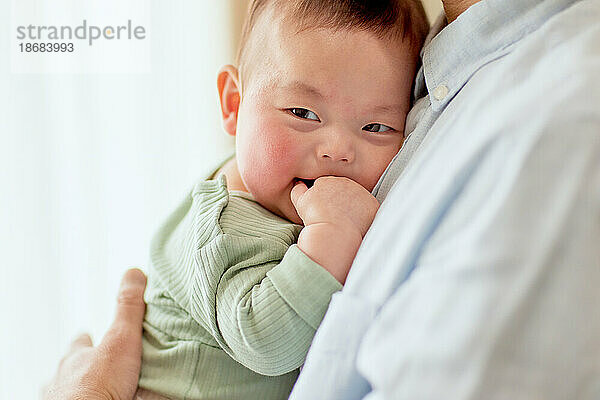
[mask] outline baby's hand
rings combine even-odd
[[[360,233],[361,237],[365,235],[371,224],[379,207],[378,201],[361,185],[346,177],[326,176],[315,180],[313,187],[309,188],[302,182],[298,182],[292,190],[291,195],[292,202],[305,226],[321,223],[328,223],[348,229],[355,229]]]
[[[340,282],[344,283],[348,272],[363,237],[371,225],[379,206],[377,200],[363,187],[350,179],[343,177],[326,176],[317,179],[309,190],[304,183],[300,182],[291,190],[291,200],[305,226],[300,235],[298,242],[298,247],[312,259],[324,267]]]

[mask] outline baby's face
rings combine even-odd
[[[403,143],[405,118],[408,111],[415,67],[415,58],[408,44],[378,39],[370,33],[354,31],[311,30],[297,33],[280,25],[266,26],[256,26],[265,30],[266,41],[255,44],[249,59],[251,71],[244,82],[237,123],[236,154],[240,175],[245,186],[258,202],[271,211],[296,223],[301,222],[290,200],[290,191],[297,180],[312,181],[319,177],[331,175],[348,177],[371,191],[386,167]]]

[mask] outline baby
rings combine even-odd
[[[140,388],[174,399],[284,399],[288,396],[333,293],[342,288],[356,252],[378,209],[378,202],[370,193],[404,141],[404,126],[421,44],[428,28],[419,0],[375,1],[337,0],[256,0],[251,3],[238,57],[238,68],[228,65],[219,72],[218,89],[225,132],[236,137],[236,155],[205,180],[198,182],[158,232],[152,244],[149,277]]]

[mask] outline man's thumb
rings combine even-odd
[[[142,327],[145,311],[145,305],[143,297],[146,285],[146,278],[143,272],[138,269],[130,269],[124,274],[118,294],[116,315],[112,325],[104,338],[103,343],[112,340],[112,335],[132,335],[141,339]]]

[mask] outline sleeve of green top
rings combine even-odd
[[[222,275],[216,288],[216,305],[212,319],[214,337],[228,354],[246,367],[264,375],[280,375],[298,368],[304,361],[315,332],[325,313],[333,293],[341,289],[341,284],[319,265],[313,261],[294,245],[289,248],[281,262],[269,262],[259,265],[248,265],[245,255],[252,257],[255,252],[246,250],[266,246],[264,239],[228,237],[224,235],[205,247],[205,253],[210,253],[220,259],[227,253],[236,255]],[[213,262],[204,265],[219,265]]]

